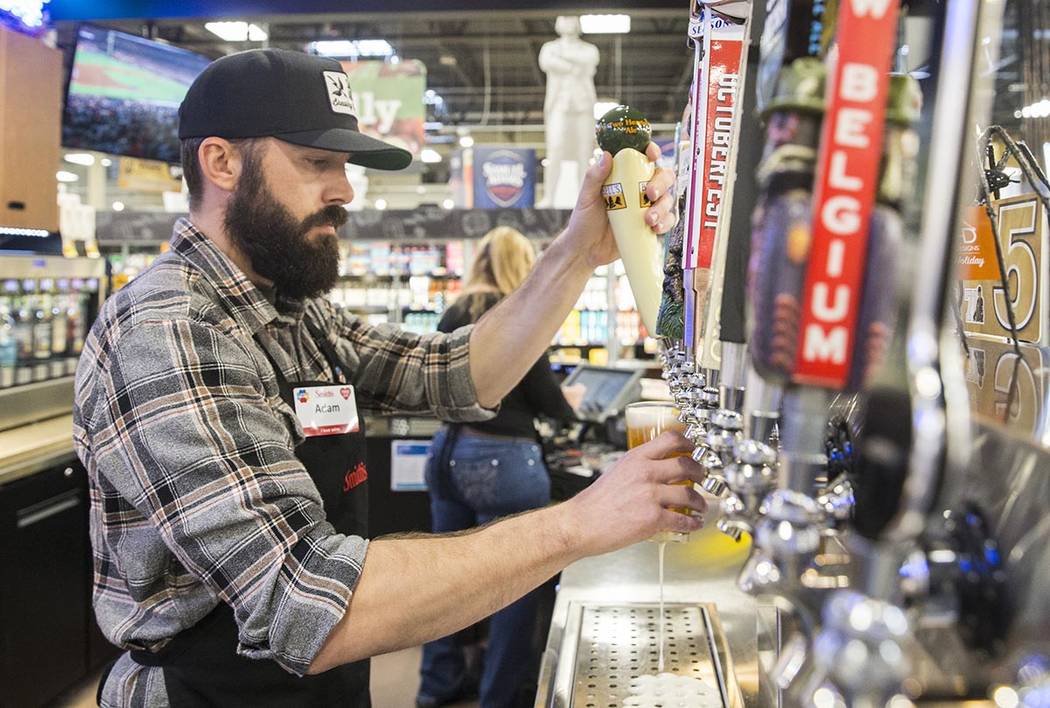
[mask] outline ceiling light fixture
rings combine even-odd
[[[442,161],[442,157],[437,151],[431,148],[424,148],[420,155],[422,162],[430,164],[439,163]]]
[[[9,236],[22,236],[40,238],[44,238],[49,235],[49,231],[45,229],[36,229],[4,226],[0,226],[0,235]]]
[[[308,46],[309,51],[322,56],[345,57],[354,56],[354,50],[353,42],[346,40],[322,40],[309,43]]]
[[[598,15],[581,15],[580,20],[581,32],[585,34],[618,34],[629,33],[631,24],[630,15],[622,14],[602,14]]]
[[[56,173],[56,178],[59,182],[68,183],[75,182],[79,180],[79,176],[74,173],[65,170],[61,170]]]
[[[95,162],[95,156],[89,153],[68,153],[64,155],[65,161],[75,164],[85,166],[92,166]]]
[[[236,42],[250,41],[259,42],[269,39],[267,32],[257,25],[241,21],[205,22],[205,28],[225,41]]]
[[[0,0],[0,10],[9,14],[20,24],[33,29],[40,27],[44,24],[44,6],[48,4],[49,0]]]
[[[307,45],[308,51],[323,56],[352,58],[365,57],[392,57],[395,53],[393,48],[387,40],[377,39],[366,39],[364,40],[322,40],[311,42]]]
[[[1026,106],[1021,109],[1021,117],[1026,118],[1043,118],[1050,117],[1050,99],[1045,98],[1037,102]]]

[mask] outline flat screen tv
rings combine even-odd
[[[79,27],[66,98],[62,134],[63,146],[169,162],[179,162],[178,108],[193,79],[211,62],[207,57],[159,42],[112,30],[84,25]]]

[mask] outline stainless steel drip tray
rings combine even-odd
[[[735,708],[744,704],[736,683],[727,643],[714,605],[666,603],[663,618],[657,604],[572,604],[570,608],[551,692],[552,708]],[[659,671],[660,622],[664,629],[664,668],[660,686],[651,685]]]

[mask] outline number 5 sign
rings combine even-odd
[[[1007,286],[1003,287],[995,251],[994,236],[987,216],[980,208],[972,210],[960,236],[959,263],[963,299],[962,316],[964,329],[967,334],[1012,338],[1009,311],[1012,307],[1018,340],[1026,343],[1047,344],[1048,334],[1045,322],[1048,315],[1045,272],[1048,232],[1042,205],[1035,195],[1026,194],[994,202],[992,208],[996,210],[999,223],[999,246],[1003,255]]]

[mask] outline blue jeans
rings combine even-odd
[[[478,436],[461,429],[450,459],[447,484],[438,484],[438,454],[445,441],[448,429],[442,428],[434,437],[425,471],[430,497],[433,531],[437,533],[460,531],[512,514],[546,506],[550,501],[550,480],[539,444],[525,439],[500,439]],[[538,591],[533,591],[492,616],[480,687],[481,708],[506,708],[513,705],[517,694],[532,669],[531,642],[539,598]],[[462,688],[465,666],[464,655],[453,636],[424,644],[419,697],[444,699],[456,695]]]

